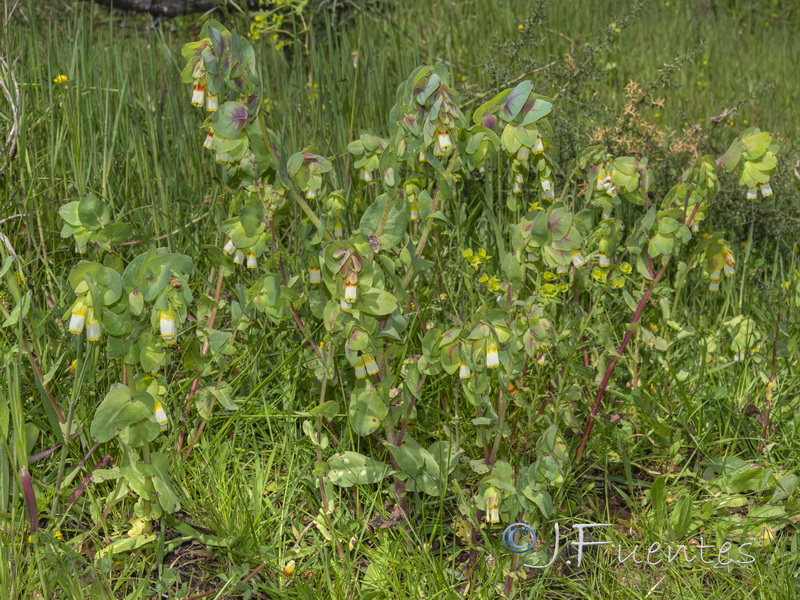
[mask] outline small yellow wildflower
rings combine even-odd
[[[293,559],[286,563],[283,569],[283,573],[286,578],[291,577],[295,573],[296,567],[296,561]]]
[[[68,82],[68,78],[65,74],[60,74],[52,80],[54,83],[63,85],[67,83]]]
[[[748,120],[744,119],[746,120],[743,120],[743,124],[746,125],[748,124]]]
[[[790,284],[789,285],[789,281],[783,281],[785,282],[781,283],[780,287],[784,289],[788,289]]]
[[[71,364],[68,371],[73,374],[74,374],[76,370],[76,366],[77,362],[76,359],[71,362]]]
[[[525,27],[523,24],[519,24],[517,28],[520,31],[524,31]]]
[[[627,262],[622,262],[619,268],[622,273],[627,275],[631,273],[632,269],[631,265]]]
[[[624,282],[625,281],[620,278],[614,278],[611,283],[612,287],[616,289],[620,289],[620,288],[624,287]]]
[[[656,333],[660,332],[659,331],[659,326],[655,323],[650,323],[649,325],[652,331],[653,331]]]
[[[560,283],[559,285],[558,283],[558,288],[559,292],[564,293],[568,292],[569,291],[569,287],[568,285],[564,283]]]
[[[659,118],[661,117],[661,113],[655,113],[654,116],[654,118]]]
[[[606,279],[606,272],[599,267],[594,267],[591,274],[592,277],[595,281],[603,283]]]
[[[481,264],[487,261],[492,257],[488,255],[485,249],[481,248],[474,252],[470,247],[462,252],[463,258],[467,259],[472,267],[477,270]]]
[[[543,296],[548,298],[556,296],[559,292],[559,288],[554,285],[549,283],[541,286],[541,292]]]

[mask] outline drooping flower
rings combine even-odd
[[[600,252],[599,255],[599,264],[600,266],[605,268],[610,266],[610,261],[609,259],[604,252]]]
[[[176,325],[174,312],[171,310],[159,310],[159,318],[160,334],[164,342],[168,344],[172,344],[176,343]]]
[[[340,309],[345,312],[351,310],[353,304],[349,302],[343,298],[342,298],[340,302]]]
[[[255,254],[251,251],[249,251],[246,256],[246,267],[249,269],[255,269],[257,266],[257,259]]]
[[[168,421],[166,413],[163,407],[160,402],[156,400],[154,406],[153,413],[156,419],[160,426],[160,431],[163,432],[167,430],[168,426]]]
[[[351,270],[348,275],[345,287],[344,298],[347,302],[352,303],[357,300],[358,292],[358,275],[355,270]]]
[[[586,264],[586,260],[583,256],[579,250],[572,250],[572,264],[577,268],[579,268],[585,264]]]
[[[359,169],[359,178],[363,181],[368,182],[372,182],[373,180],[373,172],[364,168]]]
[[[486,368],[491,369],[499,367],[500,362],[498,349],[496,345],[493,341],[488,341],[486,347]]]
[[[728,277],[732,276],[735,272],[734,266],[736,261],[731,251],[727,248],[723,248],[722,251],[723,256],[725,259],[725,264],[723,268],[724,274]]]
[[[217,112],[219,107],[219,96],[216,94],[208,94],[206,97],[206,108],[207,112]]]
[[[305,196],[305,198],[309,200],[315,199],[317,195],[318,191],[317,189],[310,188],[306,191]]]
[[[364,366],[368,375],[374,375],[379,372],[379,368],[375,360],[371,354],[363,354]]]
[[[768,181],[767,183],[760,184],[759,189],[763,198],[770,197],[773,193],[772,189]]]
[[[709,292],[718,292],[720,288],[721,270],[717,269],[710,273],[710,277]]]
[[[215,156],[216,162],[229,164],[234,162],[233,156],[229,152],[217,152]]]
[[[437,140],[439,148],[442,152],[446,152],[452,147],[450,137],[448,132],[439,130],[437,133]]]
[[[459,379],[464,380],[471,378],[471,372],[469,366],[465,362],[461,362],[459,370]]]
[[[204,149],[212,149],[213,143],[213,138],[214,136],[213,131],[209,131],[207,135],[203,144]]]
[[[243,251],[242,250],[237,248],[235,251],[233,260],[234,264],[239,265],[243,265],[244,263],[245,256]]]
[[[236,249],[235,245],[231,239],[229,239],[226,243],[223,248],[223,252],[227,255],[229,255],[233,254],[236,250]]]
[[[86,333],[87,341],[94,342],[99,341],[101,336],[101,325],[99,319],[98,320],[91,309],[88,312],[86,320]]]
[[[518,160],[523,162],[528,160],[530,156],[531,149],[526,146],[521,146],[517,152],[516,156]]]
[[[748,188],[746,192],[746,199],[749,200],[756,200],[758,196],[758,192],[757,188]]]
[[[68,329],[69,332],[77,335],[82,333],[85,324],[87,311],[86,308],[82,302],[78,302],[73,307]]]
[[[309,269],[309,280],[312,285],[317,285],[321,283],[321,272],[319,268],[315,266],[311,266]]]
[[[542,191],[542,197],[546,199],[552,199],[556,196],[553,188],[552,183],[549,179],[542,179],[541,183]]]
[[[343,237],[343,225],[340,219],[337,219],[334,226],[334,236],[338,239],[344,238]]]
[[[363,357],[359,355],[356,359],[355,371],[355,375],[357,379],[364,379],[367,374]]]
[[[76,242],[75,247],[75,252],[78,254],[85,254],[87,250],[87,249],[86,245],[81,245]]]
[[[542,153],[544,150],[543,141],[541,135],[537,135],[536,141],[533,150],[534,153]]]
[[[196,107],[202,107],[204,102],[205,92],[205,86],[203,82],[196,82],[193,88],[192,100],[191,101],[192,105]]]

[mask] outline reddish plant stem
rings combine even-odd
[[[68,504],[75,504],[84,492],[92,480],[92,475],[86,475],[79,485],[71,495],[67,501]],[[106,465],[110,462],[115,462],[113,458],[109,455],[105,455],[92,470],[94,471],[105,468]],[[90,453],[96,448],[99,444],[96,444]]]
[[[607,388],[612,374],[618,363],[620,357],[625,350],[633,335],[634,330],[633,327],[629,327],[614,357],[607,367],[595,398],[594,404],[576,454],[576,462],[580,461],[591,433],[597,412]],[[656,284],[661,280],[666,271],[667,264],[664,264],[648,287],[645,293],[637,306],[633,317],[630,323],[631,326],[638,323],[644,308],[652,293]]]
[[[221,265],[218,272],[213,305],[209,317],[208,328],[213,329],[216,319],[218,305],[221,295],[224,276],[224,270]],[[196,395],[201,376],[199,372],[192,383],[183,412],[183,421],[186,422],[188,418],[188,412],[191,405],[191,400]],[[182,449],[185,436],[185,431],[181,431],[179,435],[177,450],[179,453]],[[205,356],[208,352],[210,342],[207,337],[203,343],[201,350],[201,355]]]
[[[499,451],[502,435],[502,430],[505,424],[506,403],[506,399],[501,385],[498,402],[498,407],[497,430],[493,445],[487,465],[491,466],[495,464]]]
[[[289,305],[296,325],[304,339],[303,340],[304,346],[313,348],[320,360],[324,360],[322,353],[319,347],[310,340],[310,335],[308,334],[297,310],[294,306]],[[272,244],[273,254],[278,256],[278,265],[283,285],[287,287],[287,279],[282,259],[278,252],[277,239],[275,233],[273,218],[269,219],[269,226],[272,236]]]

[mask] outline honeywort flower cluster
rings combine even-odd
[[[350,143],[347,148],[348,152],[354,156],[353,168],[358,170],[358,178],[366,183],[372,182],[375,177],[375,172],[379,170],[380,166],[380,156],[388,145],[388,141],[368,133],[363,133],[358,139]]]
[[[398,101],[390,117],[392,122],[399,124],[396,141],[399,158],[403,159],[418,155],[425,160],[428,149],[432,148],[434,157],[440,157],[449,153],[460,128],[464,126],[466,120],[458,107],[458,95],[450,86],[450,77],[445,65],[438,63],[433,66],[418,67],[398,90]]]
[[[211,114],[202,125],[207,131],[203,146],[215,151],[217,162],[230,163],[241,161],[250,150],[249,130],[258,112],[261,103],[256,93],[260,88],[260,79],[255,69],[253,48],[249,41],[236,33],[232,33],[215,20],[207,20],[203,26],[200,40],[186,44],[183,48],[182,53],[187,62],[181,75],[182,81],[191,84],[192,93],[191,101],[194,106],[201,107],[205,104],[206,111]],[[227,95],[232,95],[238,99],[220,102]]]
[[[726,277],[734,276],[735,271],[735,260],[731,251],[726,242],[722,239],[715,235],[704,242],[705,250],[706,267],[709,280],[709,291],[714,292],[718,292],[720,288],[720,282],[723,272]]]
[[[746,189],[746,199],[751,200],[757,199],[759,191],[764,198],[771,196],[773,192],[769,182],[777,164],[776,154],[780,151],[778,145],[769,133],[760,131],[757,127],[751,127],[741,133],[718,162],[729,171],[738,169],[738,179],[740,186]]]

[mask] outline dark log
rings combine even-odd
[[[184,14],[203,12],[229,4],[229,0],[93,0],[95,3],[121,10],[142,13],[148,13],[158,18],[169,18]],[[260,0],[235,0],[235,4],[242,6],[246,3],[249,9],[258,9]]]

